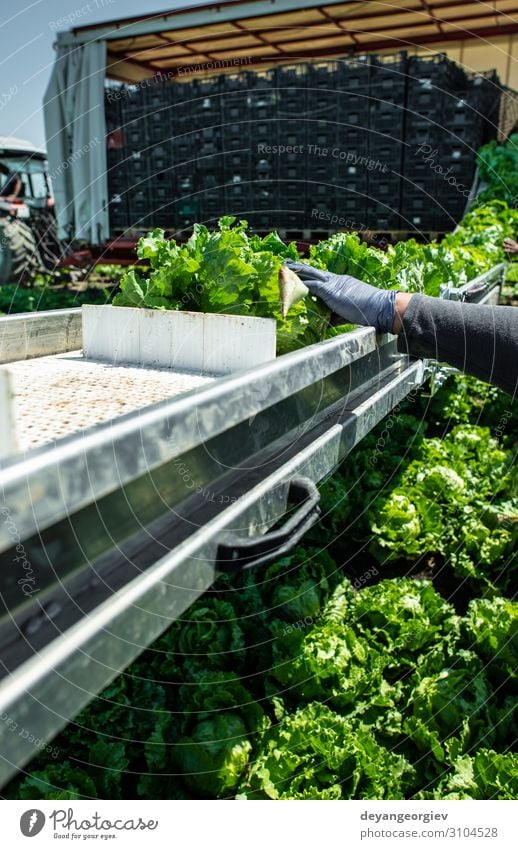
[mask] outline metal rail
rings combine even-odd
[[[502,286],[505,274],[506,263],[501,263],[487,271],[460,287],[445,286],[441,287],[441,297],[445,299],[482,304],[497,304],[499,300]]]

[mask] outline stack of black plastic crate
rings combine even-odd
[[[476,148],[481,140],[478,131],[479,119],[466,98],[467,76],[460,67],[443,55],[428,58],[410,57],[408,66],[407,109],[401,207],[404,229],[451,229],[463,213],[471,185]]]
[[[337,81],[338,77],[338,63],[333,61],[308,64],[306,74],[306,92],[305,115],[306,138],[304,152],[306,175],[306,227],[315,230],[326,229],[325,221],[329,214],[336,212],[337,198],[337,161],[335,157],[338,145],[338,119],[337,115],[338,99]]]
[[[340,60],[284,65],[273,69],[170,82],[157,77],[134,85],[106,90],[109,204],[112,231],[119,232],[129,227],[142,231],[154,226],[187,231],[197,219],[212,226],[222,215],[244,216],[257,231],[280,229],[289,232],[346,228],[389,231],[414,230],[448,231],[463,214],[473,177],[476,147],[496,134],[499,88],[497,76],[469,76],[444,55],[423,58],[400,55],[348,57]]]
[[[173,224],[178,230],[190,229],[195,221],[203,218],[202,204],[211,202],[221,191],[222,144],[221,100],[219,78],[214,77],[185,83],[172,83],[174,94],[172,137],[174,183],[175,187],[173,207],[174,215]]]
[[[284,226],[287,230],[303,230],[306,225],[306,193],[308,176],[307,155],[308,124],[306,115],[308,96],[308,76],[309,66],[303,62],[297,64],[278,67],[275,73],[276,137],[273,150],[266,158],[271,162],[272,172],[274,174],[275,222],[285,221]]]
[[[125,154],[121,112],[121,100],[118,94],[125,89],[110,87],[105,90],[105,120],[106,124],[108,181],[110,226],[113,233],[126,230],[129,225],[129,216],[127,198],[128,178],[125,160]]]
[[[498,122],[498,115],[500,88],[497,76],[493,73],[487,76],[475,75],[465,79],[462,89],[443,98],[443,125],[437,145],[437,158],[439,166],[437,178],[437,200],[434,212],[434,228],[440,231],[447,231],[463,216],[469,199],[475,173],[477,149],[495,135]]]
[[[232,209],[242,216],[246,210],[250,193],[251,166],[250,155],[250,125],[248,113],[249,89],[254,86],[255,80],[253,75],[244,73],[230,75],[221,79],[220,89],[221,145],[221,155],[217,172],[217,187],[202,191],[201,200],[201,220],[208,226],[216,222],[220,216],[232,214]]]
[[[370,66],[368,57],[361,57],[341,60],[338,64],[337,79],[337,145],[335,153],[332,158],[335,165],[335,215],[360,229],[367,228],[368,172],[361,159],[367,160],[369,153]]]
[[[371,230],[401,230],[401,177],[403,162],[405,131],[405,110],[408,60],[405,52],[394,56],[380,57],[375,56],[371,58],[370,69],[369,100],[368,151],[369,156],[367,165],[368,195],[366,219]]]

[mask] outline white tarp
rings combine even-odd
[[[106,70],[106,41],[97,41],[80,45],[58,44],[58,52],[44,100],[44,111],[49,167],[55,197],[59,236],[64,239],[82,239],[94,244],[100,244],[109,237],[108,199],[104,104],[104,85]]]

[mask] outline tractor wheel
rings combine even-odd
[[[0,218],[0,285],[11,283],[25,284],[32,281],[35,275],[43,270],[43,264],[37,246],[34,234],[29,226],[18,219]]]
[[[49,271],[55,271],[58,264],[63,254],[63,247],[57,235],[57,225],[55,215],[50,210],[31,210],[30,225],[35,237],[37,246],[45,269]]]

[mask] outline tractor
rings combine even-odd
[[[51,184],[45,151],[34,147],[30,142],[11,137],[0,137],[0,285],[12,282],[24,285],[30,283],[37,273],[55,270],[63,252],[57,233]]]

